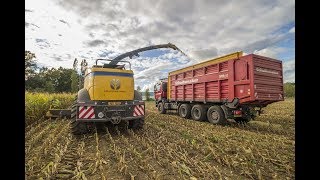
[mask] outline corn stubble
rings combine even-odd
[[[192,180],[201,179],[295,179],[295,129],[294,99],[287,99],[283,102],[275,103],[268,106],[263,114],[254,121],[244,125],[233,124],[225,126],[216,126],[206,122],[199,122],[181,118],[174,113],[162,115],[158,114],[153,102],[147,102],[145,125],[144,130],[134,131],[123,126],[105,126],[101,129],[96,129],[90,134],[78,136],[70,135],[69,120],[44,120],[36,112],[30,113],[28,121],[30,125],[26,127],[26,144],[25,148],[26,156],[25,162],[26,179],[140,179],[188,179]],[[68,98],[64,95],[66,99],[73,99],[72,95]],[[32,120],[31,115],[38,118]]]

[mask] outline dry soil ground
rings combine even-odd
[[[283,102],[275,103],[265,108],[265,113],[255,120],[245,125],[234,124],[226,126],[213,125],[207,122],[199,122],[181,118],[174,113],[162,115],[157,112],[153,102],[147,102],[146,116],[144,129],[140,131],[127,130],[124,126],[107,126],[92,133],[76,137],[70,134],[69,120],[44,120],[26,127],[25,134],[25,163],[26,179],[107,179],[294,179],[295,169],[295,128],[294,99],[287,99]]]

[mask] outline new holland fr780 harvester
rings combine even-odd
[[[81,76],[79,84],[80,89],[77,94],[74,104],[72,106],[71,110],[64,110],[50,109],[48,113],[51,117],[62,115],[64,116],[71,117],[71,129],[73,134],[83,134],[89,132],[92,126],[97,123],[111,122],[113,124],[118,124],[123,121],[128,122],[128,128],[136,129],[140,129],[144,126],[145,108],[145,104],[142,100],[141,94],[134,89],[134,80],[130,62],[121,60],[127,57],[131,58],[135,56],[139,56],[138,52],[141,52],[161,48],[170,48],[183,52],[174,45],[170,43],[164,44],[146,47],[138,49],[122,54],[111,60],[105,59],[96,59],[95,65],[91,67],[87,67],[86,59],[81,62]],[[101,62],[110,62],[98,65],[99,60]],[[129,69],[125,69],[126,62],[129,66]]]

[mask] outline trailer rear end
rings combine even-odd
[[[182,117],[191,117],[196,120],[203,120],[207,119],[212,122],[212,111],[217,112],[213,119],[217,119],[217,116],[224,116],[225,119],[233,119],[237,121],[248,121],[256,116],[256,114],[261,112],[261,108],[266,106],[271,103],[284,100],[283,95],[283,79],[282,62],[278,60],[253,54],[242,56],[242,52],[237,52],[178,70],[169,73],[167,81],[162,83],[167,83],[167,98],[163,98],[155,97],[157,101],[157,107],[164,110],[177,110]],[[160,89],[155,89],[155,96]]]

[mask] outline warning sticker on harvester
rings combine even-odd
[[[95,118],[94,110],[93,106],[79,106],[79,119],[91,119]]]
[[[137,105],[134,107],[133,116],[143,116],[144,114],[144,105]]]

